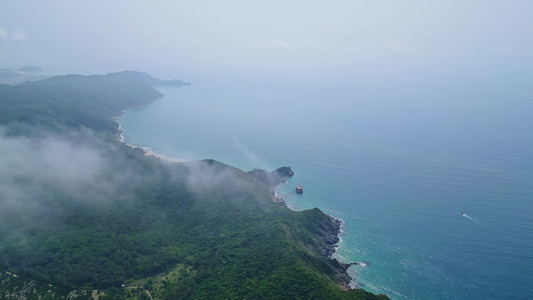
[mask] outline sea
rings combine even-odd
[[[285,198],[290,208],[300,211],[317,207],[326,213],[345,222],[336,256],[340,261],[359,264],[349,267],[354,287],[388,295],[391,299],[531,299],[533,295],[533,116],[533,93],[529,86],[497,82],[437,82],[426,80],[319,80],[291,79],[215,78],[196,79],[191,86],[179,88],[165,87],[157,88],[165,96],[149,105],[127,110],[118,120],[126,143],[147,149],[158,155],[179,160],[214,159],[247,171],[258,168],[270,171],[282,166],[290,166],[296,175],[277,188],[278,195],[288,194],[301,184],[305,192]]]

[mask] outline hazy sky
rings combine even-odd
[[[128,69],[140,70],[164,77],[179,77],[186,80],[203,74],[214,75],[225,74],[287,76],[350,76],[354,75],[414,77],[424,74],[489,74],[494,73],[529,74],[533,64],[533,0],[478,0],[422,1],[406,0],[384,1],[286,1],[271,0],[267,1],[174,1],[152,0],[148,1],[52,0],[4,0],[0,6],[0,68],[17,68],[27,65],[37,65],[49,72],[64,73],[100,74]]]

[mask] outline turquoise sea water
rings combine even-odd
[[[345,221],[346,227],[336,256],[344,262],[365,262],[350,269],[355,285],[377,293],[384,293],[395,299],[529,299],[533,293],[533,120],[530,116],[533,106],[531,94],[512,88],[441,85],[406,83],[359,84],[287,82],[200,81],[187,88],[161,88],[164,98],[148,106],[128,110],[119,120],[125,141],[130,144],[151,148],[154,153],[185,160],[213,158],[247,171],[256,168],[271,170],[288,164],[296,173],[290,182],[279,187],[278,193],[283,194],[293,190],[295,185],[302,185],[305,193],[287,199],[288,204],[298,210],[318,207],[325,212]]]

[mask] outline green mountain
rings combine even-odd
[[[174,80],[162,80],[154,77],[146,73],[137,71],[123,71],[121,72],[108,74],[108,76],[119,77],[123,78],[125,77],[140,81],[144,83],[148,84],[154,87],[161,86],[170,86],[177,87],[188,86],[192,85],[188,82],[184,82],[180,80],[172,79]]]
[[[43,71],[40,67],[34,66],[28,66],[18,69],[12,69],[0,68],[0,84],[7,84],[14,85],[19,84],[25,81],[34,81],[41,80],[50,76],[43,75],[39,74]]]
[[[293,172],[285,167],[271,173],[255,170],[249,173],[212,160],[181,163],[168,163],[117,141],[117,125],[113,119],[125,109],[149,103],[163,96],[152,86],[160,84],[139,73],[122,72],[98,76],[65,75],[13,86],[0,85],[0,168],[0,289],[0,299],[197,299],[388,299],[383,295],[375,295],[359,289],[348,290],[341,288],[350,281],[345,271],[348,266],[328,257],[337,238],[340,223],[317,209],[300,212],[292,211],[274,202],[272,188],[282,175]]]
[[[26,66],[19,69],[17,70],[19,71],[27,73],[36,73],[44,71],[43,69],[37,66]]]

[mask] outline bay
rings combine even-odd
[[[350,268],[355,286],[396,299],[526,299],[533,291],[533,209],[530,202],[533,198],[533,121],[529,115],[533,108],[531,94],[519,89],[412,82],[317,82],[270,80],[204,80],[184,88],[159,88],[165,97],[151,105],[128,110],[119,120],[125,143],[149,148],[157,154],[184,160],[212,158],[247,171],[257,167],[270,170],[289,164],[296,175],[278,188],[279,195],[293,191],[295,185],[303,185],[304,193],[286,199],[292,209],[301,210],[316,207],[333,216],[344,220],[346,228],[336,255],[341,261],[361,263]]]

